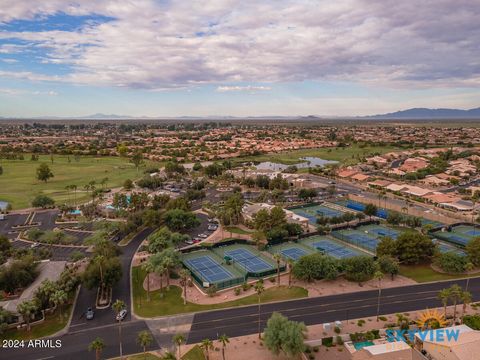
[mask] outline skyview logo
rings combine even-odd
[[[457,329],[442,329],[412,330],[390,329],[386,330],[387,341],[403,341],[407,339],[413,343],[417,334],[419,338],[423,341],[432,341],[438,342],[453,341],[457,341],[459,336],[460,331]]]

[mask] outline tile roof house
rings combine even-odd
[[[348,178],[358,173],[358,171],[349,169],[343,169],[345,170],[340,170],[337,174],[338,177],[343,178]]]
[[[442,331],[447,335],[449,330],[452,334],[457,333],[458,335],[449,337],[446,335],[442,337],[426,335],[423,339],[418,332],[415,336],[415,348],[422,351],[426,352],[428,357],[433,360],[474,360],[480,358],[480,331],[476,331],[465,325],[460,325],[442,329],[430,330],[428,331],[437,332]]]
[[[371,178],[370,177],[370,176],[365,174],[359,173],[356,174],[350,177],[353,180],[361,182],[366,181]]]

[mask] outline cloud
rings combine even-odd
[[[3,58],[5,59],[0,59],[2,62],[10,64],[13,64],[18,62],[18,60],[11,58]]]
[[[255,93],[259,91],[267,91],[271,90],[271,87],[261,86],[253,86],[250,85],[246,86],[218,86],[216,90],[218,92],[246,92]]]
[[[53,91],[31,91],[22,89],[4,88],[0,88],[0,94],[8,95],[12,96],[29,95],[51,96],[57,96],[59,92]]]
[[[480,27],[477,22],[480,15],[480,3],[468,0],[429,0],[421,1],[367,0],[307,1],[279,0],[261,1],[245,0],[241,2],[228,0],[159,2],[146,0],[127,2],[108,0],[95,1],[91,0],[68,2],[56,0],[38,2],[6,0],[7,4],[0,11],[0,21],[8,22],[14,19],[34,19],[62,12],[70,15],[101,14],[115,19],[104,23],[88,23],[74,31],[34,31],[24,32],[6,31],[0,32],[1,41],[5,42],[0,51],[10,51],[8,41],[24,41],[32,48],[45,51],[44,63],[68,66],[71,70],[68,74],[50,79],[82,84],[154,89],[184,88],[203,84],[300,82],[307,80],[332,81],[345,81],[393,87],[478,87],[480,83]],[[252,91],[252,89],[224,89],[220,85],[217,91]],[[29,74],[31,78],[46,78],[39,74]],[[18,52],[23,48],[12,48]]]

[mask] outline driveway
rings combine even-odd
[[[103,309],[95,309],[96,295],[96,289],[90,290],[82,286],[79,293],[75,307],[69,331],[77,331],[104,325],[109,325],[115,322],[115,314],[111,308]],[[153,228],[146,228],[136,235],[127,246],[121,248],[122,252],[120,259],[122,266],[122,279],[113,287],[112,296],[112,302],[118,299],[123,301],[127,304],[128,313],[123,322],[129,322],[131,319],[130,308],[131,310],[130,265],[133,257],[138,247],[144,239],[153,232]],[[93,320],[85,320],[85,311],[90,307],[95,310],[95,315]]]

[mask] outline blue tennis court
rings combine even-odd
[[[453,252],[460,255],[465,256],[466,256],[466,252],[452,245],[441,241],[437,239],[433,239],[432,241],[436,244],[437,244],[438,248],[441,253]]]
[[[199,274],[202,279],[210,283],[214,283],[231,279],[235,278],[235,276],[223,267],[208,255],[204,255],[196,258],[184,260],[184,264],[191,269]]]
[[[338,231],[333,231],[332,234],[334,237],[372,252],[375,252],[377,246],[380,241],[372,235],[365,234],[358,230],[340,230]]]
[[[258,273],[264,271],[273,269],[274,267],[270,264],[246,249],[242,248],[236,248],[238,249],[226,250],[223,254],[230,257],[233,259],[235,265],[238,265],[242,268],[251,273]]]
[[[342,216],[344,214],[342,211],[338,210],[322,205],[311,205],[309,206],[305,206],[297,208],[293,208],[289,209],[296,214],[308,219],[311,224],[316,224],[317,217],[327,217],[329,218]]]
[[[320,240],[311,243],[311,246],[315,247],[318,250],[326,254],[334,257],[339,259],[348,258],[361,255],[361,253],[352,249],[333,242],[328,240]]]
[[[369,233],[372,233],[378,237],[389,237],[396,240],[399,234],[399,232],[393,229],[388,228],[386,227],[373,225],[369,225],[367,229]]]
[[[299,258],[303,256],[308,255],[308,253],[304,250],[297,247],[290,247],[292,248],[287,248],[280,250],[280,252],[283,256],[293,260],[295,261],[299,259]]]

